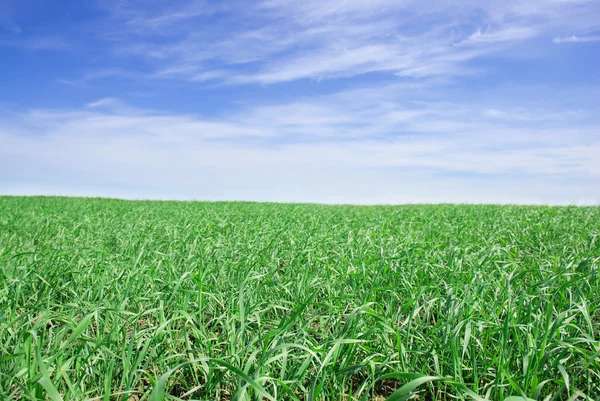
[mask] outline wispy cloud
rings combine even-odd
[[[20,33],[22,30],[20,26],[15,22],[13,5],[8,0],[4,2],[0,3],[0,34],[4,30],[13,33]]]
[[[600,42],[600,35],[582,36],[570,35],[572,36],[558,36],[553,39],[553,42],[558,44],[565,43],[579,43],[596,42]]]
[[[145,73],[138,73],[134,71],[116,67],[111,68],[102,68],[85,72],[80,77],[73,79],[59,78],[58,81],[66,85],[78,87],[82,87],[92,81],[110,78],[126,78],[139,79],[149,74]]]
[[[492,43],[516,41],[529,39],[538,35],[538,30],[533,27],[508,27],[498,30],[490,30],[489,27],[485,30],[479,29],[467,39],[466,43]]]
[[[182,5],[146,12],[136,2],[122,1],[113,10],[117,20],[126,23],[118,27],[122,40],[115,43],[120,54],[143,57],[155,66],[157,75],[163,78],[201,81],[216,80],[233,83],[256,83],[269,84],[305,79],[322,79],[348,77],[373,72],[386,72],[397,75],[419,77],[463,75],[472,72],[469,62],[543,36],[555,36],[558,29],[588,29],[600,26],[600,15],[592,1],[537,1],[527,4],[514,0],[498,5],[493,2],[467,3],[455,1],[433,2],[424,7],[417,1],[361,1],[307,0],[302,2],[283,0],[263,0],[240,7],[235,1],[216,5],[201,1],[190,1]],[[158,31],[162,40],[153,40]]]
[[[61,37],[56,36],[38,37],[12,37],[5,39],[0,38],[0,46],[7,46],[23,48],[23,49],[51,51],[58,50],[65,50],[71,48],[71,45],[68,41]]]

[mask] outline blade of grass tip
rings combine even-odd
[[[407,399],[412,395],[411,393],[414,389],[423,384],[429,382],[444,379],[438,376],[425,376],[412,380],[407,383],[397,390],[386,399],[386,401],[403,401]]]
[[[463,383],[452,380],[443,380],[453,386],[465,394],[472,399],[476,401],[489,401],[489,398],[480,396],[477,393],[470,389]]]
[[[164,398],[165,387],[168,380],[173,373],[179,369],[190,364],[204,360],[206,360],[209,358],[200,358],[202,359],[186,362],[181,364],[173,368],[162,375],[158,379],[154,385],[152,391],[148,400],[151,401],[162,401]]]
[[[47,394],[52,401],[63,401],[62,397],[52,382],[49,376],[48,371],[42,359],[39,351],[39,347],[36,346],[36,351],[35,349],[36,357],[37,361],[38,361],[42,376],[37,382],[46,390]]]
[[[115,365],[115,361],[114,360],[109,364],[107,373],[105,373],[104,380],[104,393],[103,400],[106,401],[110,401],[111,391],[111,385],[113,377],[113,373]]]
[[[538,399],[542,389],[546,384],[551,382],[553,380],[551,379],[547,379],[538,384],[534,390],[533,397],[533,399]]]
[[[61,349],[66,347],[67,346],[80,336],[83,331],[91,324],[92,320],[92,316],[93,316],[95,312],[92,312],[83,318],[81,322],[75,327],[72,333],[66,342],[60,347]]]
[[[172,369],[161,376],[159,378],[154,386],[148,401],[162,401],[164,398],[164,391],[166,383],[169,378],[176,370],[180,368],[180,366]]]
[[[562,363],[559,363],[558,365],[558,369],[562,376],[566,387],[568,396],[570,396],[570,382],[568,373],[567,373],[565,368]]]
[[[467,351],[471,335],[472,326],[470,320],[466,325],[464,338],[463,340],[462,359],[464,359],[466,352]]]
[[[42,385],[45,390],[46,390],[47,394],[52,401],[63,401],[63,399],[54,385],[53,385],[48,376],[44,375],[38,382]]]
[[[273,330],[268,333],[263,337],[258,340],[260,341],[265,339],[265,345],[263,348],[263,352],[261,356],[261,361],[263,361],[266,355],[268,355],[267,351],[273,351],[268,349],[271,344],[272,340],[289,328],[302,313],[307,306],[311,303],[316,295],[316,290],[308,297],[306,301],[297,306],[292,314],[288,318],[281,320],[277,328]]]
[[[567,401],[574,401],[578,399],[578,398],[582,398],[585,401],[595,401],[590,397],[588,396],[584,393],[578,390],[577,391],[576,390]]]
[[[462,391],[464,391],[466,395],[476,401],[488,401],[489,399],[490,398],[485,398],[479,395],[473,391],[467,388],[466,389]]]
[[[230,364],[222,360],[216,359],[211,359],[211,362],[215,363],[224,367],[228,369],[235,374],[244,380],[254,388],[258,392],[266,398],[270,400],[275,401],[275,397],[269,394],[262,386],[241,370]]]

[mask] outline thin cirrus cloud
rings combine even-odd
[[[565,43],[583,43],[596,42],[600,42],[600,35],[582,36],[571,35],[566,37],[560,36],[553,38],[553,42],[558,44]]]
[[[406,76],[444,76],[460,74],[467,70],[466,63],[546,35],[559,35],[566,30],[600,28],[598,7],[592,1],[536,1],[526,5],[521,2],[509,1],[500,5],[494,2],[473,2],[435,1],[427,5],[413,1],[303,1],[267,0],[245,5],[235,12],[236,2],[215,6],[205,2],[191,2],[182,7],[165,9],[153,14],[120,7],[112,10],[115,20],[125,22],[125,29],[120,23],[117,31],[122,43],[114,43],[117,53],[146,58],[159,71],[178,71],[178,74],[158,74],[163,78],[270,84],[305,79],[321,79],[347,77],[372,72],[390,72]]]

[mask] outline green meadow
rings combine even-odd
[[[409,400],[599,400],[600,390],[600,208],[468,205],[334,206],[300,204],[175,202],[43,197],[0,197],[0,400],[333,400],[400,401]]]

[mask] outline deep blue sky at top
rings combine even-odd
[[[179,0],[175,1],[107,0],[85,1],[3,0],[0,7],[0,190],[6,193],[53,193],[137,197],[281,200],[340,202],[432,202],[436,201],[594,203],[600,199],[600,167],[595,152],[600,149],[600,73],[600,2],[590,0],[470,1],[292,0],[226,1]]]

